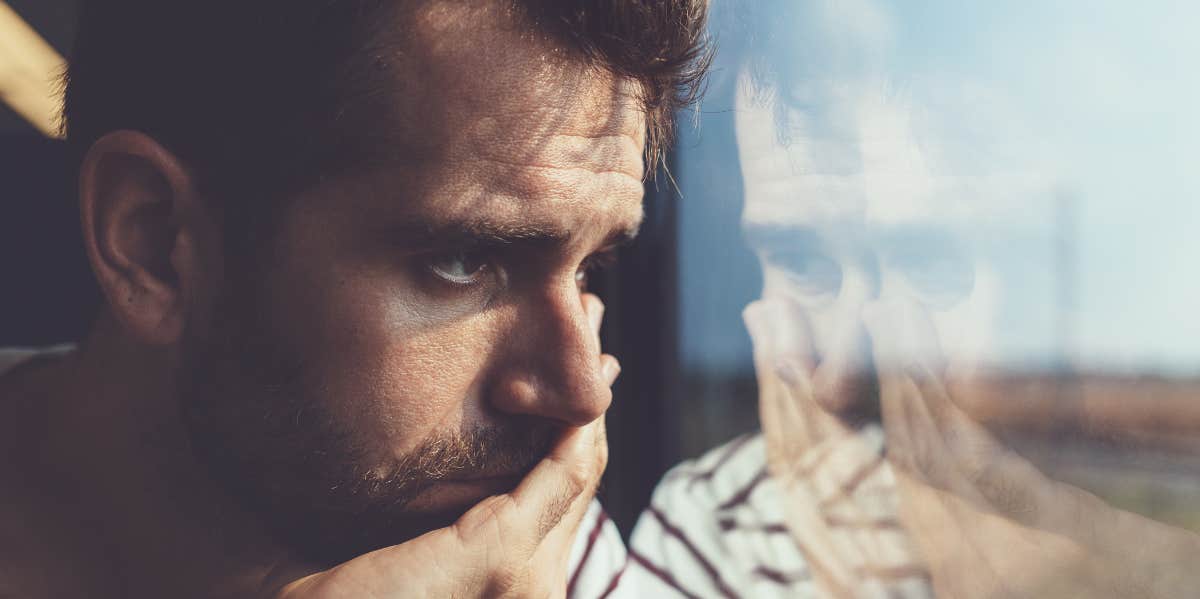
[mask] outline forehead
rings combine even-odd
[[[744,222],[785,226],[947,224],[964,221],[979,204],[971,199],[977,195],[980,178],[952,172],[939,159],[955,145],[920,133],[910,107],[883,92],[884,86],[828,84],[827,88],[806,95],[805,103],[782,106],[773,96],[759,92],[746,80],[739,87],[734,111],[739,161],[744,176]]]
[[[391,30],[383,26],[372,41],[372,60],[386,81],[366,99],[378,121],[373,123],[377,162],[414,180],[425,190],[436,188],[436,208],[445,212],[487,211],[491,216],[554,220],[554,211],[614,214],[625,220],[640,220],[645,119],[634,83],[588,65],[560,47],[529,32],[529,28],[491,2],[427,2],[404,17],[408,25]]]
[[[377,34],[385,72],[391,79],[384,92],[394,116],[399,116],[414,146],[435,150],[465,144],[476,145],[502,136],[532,140],[530,147],[520,148],[526,155],[538,149],[545,154],[578,154],[579,138],[594,140],[588,151],[603,152],[607,158],[626,157],[631,149],[641,154],[646,119],[637,100],[637,85],[579,60],[574,54],[538,34],[494,2],[431,2],[422,4],[409,18],[411,26]],[[620,171],[640,180],[640,166],[623,161]]]

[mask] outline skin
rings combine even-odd
[[[379,86],[392,100],[376,121],[398,142],[362,168],[329,176],[290,198],[277,226],[250,262],[224,261],[222,219],[214,199],[201,194],[190,167],[154,140],[134,131],[113,132],[95,143],[81,169],[80,199],[85,245],[108,306],[83,347],[63,359],[30,366],[0,381],[6,479],[23,481],[4,490],[2,582],[22,596],[208,597],[472,596],[560,596],[565,588],[567,550],[607,459],[603,420],[619,365],[601,352],[597,334],[603,306],[586,291],[586,272],[592,262],[635,233],[641,219],[644,119],[629,83],[580,64],[549,45],[520,34],[506,16],[470,4],[431,3],[418,14],[411,41],[380,40],[397,55]],[[407,495],[388,538],[348,538],[337,561],[313,561],[303,542],[330,538],[329,513],[297,511],[285,522],[298,536],[281,540],[271,514],[255,509],[276,481],[292,497],[322,497],[281,473],[322,449],[355,459],[344,470],[357,481],[378,481],[432,441],[461,439],[476,431],[538,430],[546,442],[532,458],[497,440],[485,453],[511,456],[443,473]],[[302,447],[233,447],[266,483],[250,490],[231,484],[224,462],[204,453],[205,435],[228,434],[235,440],[255,439],[253,426],[285,398],[317,411],[321,423],[339,433],[346,447],[319,447],[307,411],[286,412]],[[299,368],[274,397],[256,379],[269,357]],[[267,339],[264,355],[222,344],[224,332],[248,328]],[[223,415],[215,420],[188,419],[196,405]],[[420,91],[402,84],[417,73]],[[264,466],[255,457],[285,460]]]
[[[758,251],[765,274],[764,297],[747,308],[744,316],[753,340],[770,471],[788,493],[787,522],[822,591],[831,597],[1175,597],[1193,593],[1197,583],[1190,564],[1200,547],[1200,536],[1116,509],[1084,491],[1050,479],[1002,443],[960,407],[975,404],[973,378],[983,372],[1001,295],[989,266],[953,242],[929,254],[932,277],[913,270],[920,262],[889,260],[889,247],[865,243],[900,225],[932,239],[945,239],[944,230],[972,222],[961,206],[937,200],[945,184],[936,170],[936,140],[921,140],[905,127],[903,108],[874,99],[863,87],[837,98],[818,135],[806,128],[808,115],[798,112],[784,125],[769,102],[756,102],[744,80],[736,114],[740,157],[746,178],[743,226]],[[792,127],[789,144],[775,135],[780,126]],[[816,160],[850,156],[834,169]],[[788,238],[812,240],[798,249],[785,247]]]
[[[980,183],[939,165],[938,140],[926,139],[913,129],[908,107],[900,100],[888,97],[884,85],[854,84],[817,94],[807,102],[820,109],[790,108],[781,123],[771,97],[758,92],[747,76],[742,79],[735,112],[739,156],[746,188],[742,227],[764,270],[764,298],[790,302],[806,315],[819,365],[819,400],[834,413],[870,409],[853,402],[874,399],[872,376],[872,354],[862,316],[865,306],[881,301],[908,299],[927,309],[940,343],[955,358],[947,366],[956,376],[971,377],[986,365],[987,349],[993,341],[1000,289],[992,265],[981,259],[970,238]]]
[[[764,275],[763,297],[746,308],[744,316],[753,341],[760,389],[760,418],[767,441],[770,470],[792,499],[785,512],[800,547],[824,590],[835,597],[877,596],[885,588],[896,597],[929,597],[922,561],[904,531],[897,527],[894,472],[881,458],[884,436],[880,426],[878,369],[896,360],[896,355],[878,355],[864,317],[879,305],[895,301],[915,304],[934,316],[936,334],[958,348],[954,371],[971,372],[990,331],[991,288],[986,264],[979,263],[954,233],[954,221],[937,218],[962,208],[951,201],[932,200],[921,193],[945,184],[914,144],[903,107],[854,83],[809,98],[820,109],[789,109],[782,120],[774,102],[746,77],[741,80],[734,116],[744,183],[743,233],[760,260]],[[854,501],[838,501],[848,481],[854,481]]]

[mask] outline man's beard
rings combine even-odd
[[[557,429],[546,420],[514,416],[490,428],[428,438],[401,459],[381,464],[367,456],[378,455],[381,448],[368,448],[345,427],[322,396],[310,362],[272,331],[253,294],[225,295],[212,327],[201,336],[191,331],[179,379],[183,415],[194,452],[211,474],[239,502],[257,516],[272,534],[305,559],[329,567],[374,550],[396,544],[453,522],[463,513],[464,507],[417,512],[407,508],[421,493],[448,479],[527,473],[549,451]]]

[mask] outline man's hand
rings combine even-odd
[[[802,309],[788,301],[771,299],[754,302],[743,313],[752,338],[760,391],[760,414],[768,451],[768,465],[772,478],[781,485],[788,500],[784,507],[787,524],[825,596],[841,598],[890,597],[921,599],[931,596],[926,571],[899,522],[894,478],[883,456],[883,433],[878,423],[858,427],[845,422],[825,408],[841,404],[838,398],[821,396],[843,392],[845,386],[839,383],[853,374],[844,370],[858,367],[838,354],[827,354],[820,365],[816,362],[810,326]]]
[[[375,599],[441,597],[515,597],[562,598],[566,591],[570,552],[577,530],[596,489],[607,462],[608,450],[603,416],[585,426],[566,430],[549,455],[541,461],[512,492],[485,499],[447,528],[435,530],[403,544],[375,551],[333,568],[290,582],[274,595],[275,599]],[[591,323],[598,334],[603,308],[598,298],[589,294],[583,298]],[[615,357],[601,354],[599,367],[610,386],[620,370]]]
[[[1048,478],[961,410],[952,395],[971,393],[969,384],[948,384],[933,325],[919,306],[903,301],[870,306],[864,315],[878,374],[883,429],[873,423],[856,428],[825,409],[820,368],[814,361],[810,331],[802,309],[786,301],[765,300],[748,307],[745,316],[754,341],[760,388],[760,406],[771,474],[786,489],[788,525],[813,570],[818,586],[831,597],[893,596],[954,598],[1115,596],[1161,598],[1187,596],[1200,586],[1200,571],[1189,565],[1200,552],[1200,536],[1116,509],[1084,491]]]
[[[1006,447],[960,409],[948,389],[934,330],[924,310],[912,303],[892,303],[873,306],[864,314],[880,374],[880,393],[888,459],[895,473],[901,518],[930,570],[937,595],[944,598],[1005,597],[1178,597],[1194,593],[1198,580],[1192,563],[1200,552],[1200,537],[1112,507],[1086,492],[1048,478],[1021,457]],[[970,392],[968,384],[953,387],[959,394]]]
[[[601,419],[584,427],[569,431],[554,450],[509,494],[491,497],[478,504],[448,528],[436,530],[400,545],[375,551],[334,568],[291,583],[277,595],[279,599],[441,597],[564,597],[566,588],[567,560],[574,534],[592,496],[607,455]]]

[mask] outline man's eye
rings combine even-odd
[[[429,269],[437,276],[449,282],[460,285],[471,285],[477,283],[488,269],[489,263],[487,257],[481,252],[469,250],[455,250],[431,256],[427,263]]]
[[[837,295],[841,289],[843,272],[839,264],[831,258],[818,252],[806,251],[778,251],[769,253],[768,260],[783,271],[796,290],[805,295],[816,296],[824,296]]]
[[[948,308],[968,297],[975,288],[975,267],[970,257],[950,252],[940,253],[923,253],[911,252],[892,257],[891,261],[894,267],[901,271],[914,291],[926,302],[939,308]]]
[[[575,274],[575,281],[581,290],[586,290],[591,274],[595,272],[600,271],[615,265],[617,259],[616,250],[607,250],[593,255],[588,258],[580,265]]]

